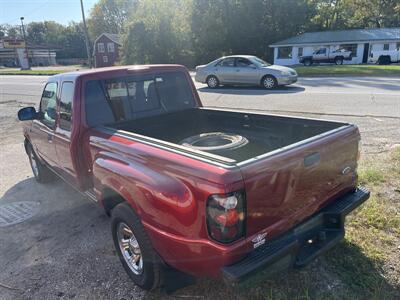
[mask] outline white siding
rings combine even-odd
[[[298,48],[301,47],[303,48],[303,56],[312,55],[314,51],[322,47],[328,47],[332,51],[338,49],[340,45],[338,44],[327,45],[328,44],[318,44],[310,46],[303,45],[305,46],[293,46],[292,53],[292,58],[288,59],[278,59],[278,49],[276,46],[274,49],[274,64],[283,65],[292,65],[299,64],[298,52]],[[364,47],[364,43],[358,43],[357,46],[357,56],[350,61],[344,61],[344,64],[358,64],[362,63]],[[355,42],[350,44],[356,44]],[[393,44],[396,45],[396,43]],[[382,46],[383,48],[383,43]]]

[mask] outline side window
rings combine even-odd
[[[74,86],[73,82],[63,82],[62,86],[60,104],[60,122],[59,127],[62,129],[70,131],[71,130],[72,110],[72,103],[74,91]]]
[[[115,50],[114,43],[107,43],[107,51],[110,52],[114,52]]]
[[[242,58],[237,58],[236,63],[237,67],[248,67],[252,65],[252,64],[248,59]]]
[[[45,88],[42,95],[40,106],[40,111],[42,115],[42,122],[48,126],[52,128],[54,127],[56,116],[56,99],[57,83],[48,83],[45,87]]]
[[[227,58],[223,60],[220,62],[220,66],[225,67],[234,67],[235,59],[231,57],[232,58]]]
[[[104,43],[98,43],[98,52],[100,53],[104,53],[105,52],[105,48]]]

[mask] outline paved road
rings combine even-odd
[[[223,87],[213,90],[209,89],[205,85],[196,83],[201,99],[206,106],[224,107],[272,111],[287,113],[309,113],[333,115],[390,117],[400,118],[400,78],[368,77],[341,77],[339,78],[300,78],[297,84],[271,91],[253,87]],[[27,103],[31,102],[37,103],[43,86],[47,79],[47,76],[0,76],[0,102],[6,102],[14,100]]]

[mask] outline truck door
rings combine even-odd
[[[72,155],[70,149],[71,141],[72,119],[74,88],[75,86],[73,81],[64,81],[61,86],[60,99],[58,110],[58,121],[56,125],[54,138],[54,142],[57,155],[57,169],[65,179],[74,185],[77,184],[76,177],[76,173],[72,161]]]
[[[327,49],[326,48],[322,48],[320,49],[316,52],[315,53],[313,56],[313,60],[318,61],[326,61],[328,57]]]
[[[56,155],[55,148],[53,143],[54,135],[55,122],[56,118],[57,98],[57,82],[50,82],[46,84],[46,85],[42,94],[39,110],[40,117],[33,122],[32,130],[30,134],[35,152],[48,164],[54,168],[56,160]]]

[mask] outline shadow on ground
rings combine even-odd
[[[285,86],[270,90],[267,90],[261,87],[237,86],[222,86],[212,89],[207,87],[203,87],[198,89],[198,91],[205,93],[227,94],[238,95],[257,95],[278,94],[287,94],[303,92],[305,88],[298,86]]]

